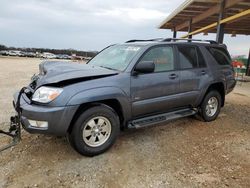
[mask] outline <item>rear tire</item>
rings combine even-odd
[[[220,112],[221,107],[221,103],[222,99],[220,98],[222,98],[219,92],[215,90],[212,90],[207,93],[201,105],[199,110],[199,114],[204,121],[209,122],[215,120],[218,116]]]
[[[86,156],[94,156],[102,153],[109,149],[114,143],[119,133],[120,129],[119,118],[115,112],[111,108],[104,106],[95,106],[87,110],[80,114],[73,127],[72,131],[68,135],[68,139],[72,147],[79,153]]]

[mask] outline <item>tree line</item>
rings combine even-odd
[[[9,47],[0,44],[0,51],[5,50],[15,50],[27,52],[35,52],[33,53],[40,52],[38,53],[49,52],[55,54],[65,54],[69,55],[76,54],[77,56],[92,57],[93,57],[99,52],[95,51],[81,51],[73,49],[57,49],[41,48],[25,48],[13,47]]]

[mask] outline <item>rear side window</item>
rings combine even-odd
[[[202,67],[206,67],[206,63],[202,54],[200,50],[200,49],[197,48],[197,49],[198,63],[199,67],[204,68]]]
[[[209,52],[210,52],[215,59],[219,65],[230,65],[231,61],[230,59],[231,59],[227,52],[226,53],[225,49],[222,48],[208,47]]]
[[[180,67],[181,69],[185,69],[196,68],[198,67],[197,56],[196,52],[196,48],[191,46],[178,46],[179,53]]]

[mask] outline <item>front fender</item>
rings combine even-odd
[[[114,99],[118,100],[121,106],[124,118],[127,120],[131,117],[131,107],[129,97],[124,91],[119,88],[113,87],[101,87],[99,88],[95,88],[79,92],[70,98],[71,99],[67,102],[67,106],[78,105],[84,104],[85,103],[96,102],[105,100]]]

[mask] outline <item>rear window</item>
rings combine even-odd
[[[198,61],[199,67],[204,68],[202,67],[206,67],[206,63],[202,54],[200,50],[200,49],[197,48]]]
[[[225,49],[221,48],[212,47],[208,47],[209,52],[210,52],[215,59],[219,65],[230,65],[231,63],[231,59],[229,55]]]
[[[179,51],[180,65],[181,70],[182,69],[187,69],[194,68],[198,67],[197,57],[196,55],[196,51],[195,47],[181,46],[178,47]]]
[[[178,46],[179,55],[180,67],[182,69],[188,69],[202,67],[206,67],[206,64],[204,59],[203,56],[198,48],[194,46],[188,46],[184,45],[182,46]]]

